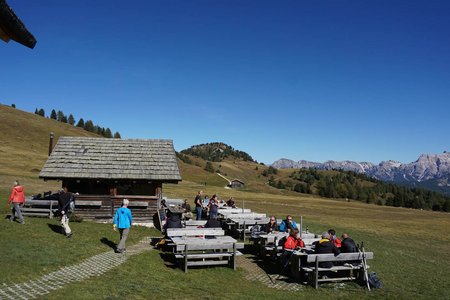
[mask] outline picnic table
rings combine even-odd
[[[189,228],[184,228],[180,229],[168,230],[168,235],[174,247],[174,252],[175,258],[181,261],[185,272],[187,272],[188,267],[195,266],[229,265],[231,267],[236,271],[236,256],[242,254],[236,249],[244,249],[244,243],[239,243],[233,238],[229,236],[225,236],[223,229],[211,228],[197,228],[193,229]]]
[[[265,257],[268,252],[275,257],[280,254],[282,249],[282,245],[278,245],[279,241],[287,237],[289,234],[285,232],[276,232],[268,233],[262,232],[264,233],[258,233],[252,236],[253,240],[254,240],[255,244],[259,245],[260,250],[259,252],[261,257]],[[310,233],[302,232],[302,239],[304,242],[307,249],[311,249],[311,245],[316,241],[320,241],[320,238],[315,238],[315,233]]]

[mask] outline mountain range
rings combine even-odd
[[[294,168],[292,169],[305,168],[311,168],[321,170],[326,170],[337,169],[359,173],[363,173],[368,176],[382,181],[393,182],[405,185],[425,188],[450,195],[450,153],[446,151],[440,154],[422,154],[416,161],[409,163],[403,163],[393,160],[383,161],[377,165],[370,162],[338,161],[327,161],[323,163],[301,160],[296,162],[292,160],[283,158],[276,161],[271,166],[278,169]]]

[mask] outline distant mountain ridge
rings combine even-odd
[[[380,180],[421,187],[445,193],[450,195],[450,153],[446,151],[440,154],[422,154],[416,161],[409,163],[403,163],[392,160],[384,161],[376,165],[370,162],[339,161],[327,161],[323,163],[301,160],[297,162],[285,158],[275,161],[272,166],[279,169],[294,168],[294,169],[303,168],[312,168],[320,170],[326,170],[337,169],[359,173],[363,173],[370,177]]]

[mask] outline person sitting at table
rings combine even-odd
[[[292,251],[296,250],[300,248],[304,248],[305,246],[305,244],[299,235],[299,230],[296,228],[292,230],[291,231],[284,244],[283,247],[285,251]]]
[[[234,207],[236,207],[235,205],[235,201],[234,203],[233,197],[230,197],[228,201],[226,203],[228,207],[236,208]]]
[[[295,229],[291,230],[289,235],[286,239],[283,245],[282,264],[283,272],[286,267],[289,262],[289,261],[292,256],[294,251],[305,247],[305,245],[303,241],[299,236],[299,231],[297,228],[293,228]]]
[[[358,252],[358,249],[353,239],[349,237],[347,233],[343,233],[342,236],[341,248],[340,249],[341,253],[353,253]]]
[[[216,219],[208,219],[204,227],[207,228],[222,228],[220,220]]]
[[[337,256],[340,252],[339,248],[336,247],[334,243],[330,241],[330,235],[328,232],[324,232],[323,231],[321,240],[315,243],[315,254],[329,254],[333,253]],[[320,264],[319,262],[319,267],[326,268],[330,268],[334,266],[333,262],[321,262]]]
[[[334,229],[329,229],[328,232],[330,236],[330,241],[333,242],[336,247],[340,248],[341,246],[341,241],[336,235],[336,233]]]
[[[278,232],[278,226],[277,221],[275,217],[276,216],[271,216],[269,221],[265,228],[266,233]]]
[[[181,218],[180,217],[181,213],[173,213],[169,210],[167,210],[167,217],[165,226],[166,230],[168,228],[182,228]]]
[[[297,225],[295,221],[293,220],[291,215],[287,215],[286,219],[282,221],[279,227],[279,231],[282,232],[289,232],[293,229],[297,228]]]

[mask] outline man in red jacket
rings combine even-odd
[[[17,214],[19,221],[20,224],[25,224],[23,216],[20,209],[23,204],[25,199],[24,192],[24,188],[18,183],[17,179],[14,183],[14,187],[12,189],[11,195],[8,201],[8,205],[12,202],[13,206],[12,207],[12,213],[10,219],[10,221],[15,221],[16,217],[15,215]]]

